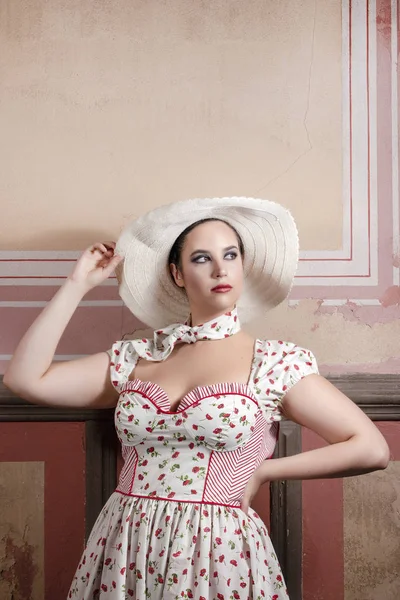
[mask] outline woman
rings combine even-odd
[[[115,420],[125,462],[118,486],[97,519],[68,596],[83,600],[96,598],[170,600],[190,597],[200,600],[255,599],[282,600],[288,596],[267,531],[249,504],[264,481],[351,476],[387,467],[389,456],[387,444],[375,426],[349,399],[319,375],[313,354],[289,342],[254,340],[240,328],[240,319],[255,318],[285,298],[293,281],[298,255],[297,231],[293,219],[283,207],[270,202],[242,197],[183,202],[155,209],[126,228],[116,245],[98,243],[84,253],[66,282],[23,337],[4,377],[5,383],[18,394],[35,403],[89,407],[116,407]],[[52,362],[56,347],[71,316],[85,294],[117,269],[122,299],[139,319],[156,328],[153,339],[117,341],[110,351],[61,364]],[[330,444],[325,448],[270,461],[276,439],[278,422],[283,416],[315,431]]]

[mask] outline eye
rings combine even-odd
[[[198,255],[194,257],[191,262],[198,264],[200,264],[204,263],[209,260],[209,256],[205,255]]]
[[[229,251],[225,256],[225,258],[228,258],[229,260],[233,260],[237,258],[238,255],[237,252],[233,251]]]

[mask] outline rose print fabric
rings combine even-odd
[[[117,488],[96,521],[67,597],[77,600],[124,600],[129,599],[174,600],[192,598],[198,600],[282,600],[288,598],[279,565],[264,524],[252,509],[247,517],[239,508],[247,481],[256,468],[273,453],[280,418],[280,402],[289,389],[304,376],[317,372],[316,361],[310,352],[287,342],[256,340],[251,374],[247,385],[232,383],[198,387],[181,399],[177,412],[171,412],[168,396],[158,385],[129,378],[139,357],[148,352],[153,355],[161,350],[156,340],[116,342],[111,351],[111,378],[120,395],[115,414],[115,425],[122,447],[124,465]],[[203,325],[200,335],[214,335],[216,328],[219,338],[238,328],[237,314],[233,311],[216,322]],[[165,352],[178,341],[172,326],[163,338]]]

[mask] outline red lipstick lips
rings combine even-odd
[[[211,289],[212,292],[220,293],[224,293],[229,292],[232,288],[233,287],[227,284],[221,284]]]

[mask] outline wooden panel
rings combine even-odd
[[[400,597],[400,580],[399,576],[400,554],[400,425],[392,423],[383,423],[379,425],[390,446],[392,461],[386,471],[372,473],[361,477],[344,479],[344,596],[345,600],[373,600],[377,599],[396,600]]]
[[[38,423],[0,423],[0,463],[26,463],[34,469],[37,462],[43,463],[44,475],[44,518],[41,530],[32,530],[32,535],[38,535],[30,544],[44,549],[44,571],[40,576],[44,577],[45,597],[49,599],[66,597],[67,592],[83,548],[85,533],[85,430],[83,423]],[[31,576],[29,568],[25,568],[24,555],[20,552],[15,555],[18,560],[15,568],[22,579],[21,585],[29,587]],[[36,500],[30,491],[30,505],[23,505],[28,516],[33,503],[38,502],[43,511],[43,500]],[[22,596],[17,600],[32,600],[28,595]],[[25,485],[19,479],[15,485]],[[8,596],[0,595],[0,599]]]
[[[44,462],[2,462],[0,466],[0,563],[1,567],[0,588],[0,598],[18,600],[43,600],[44,596]]]

